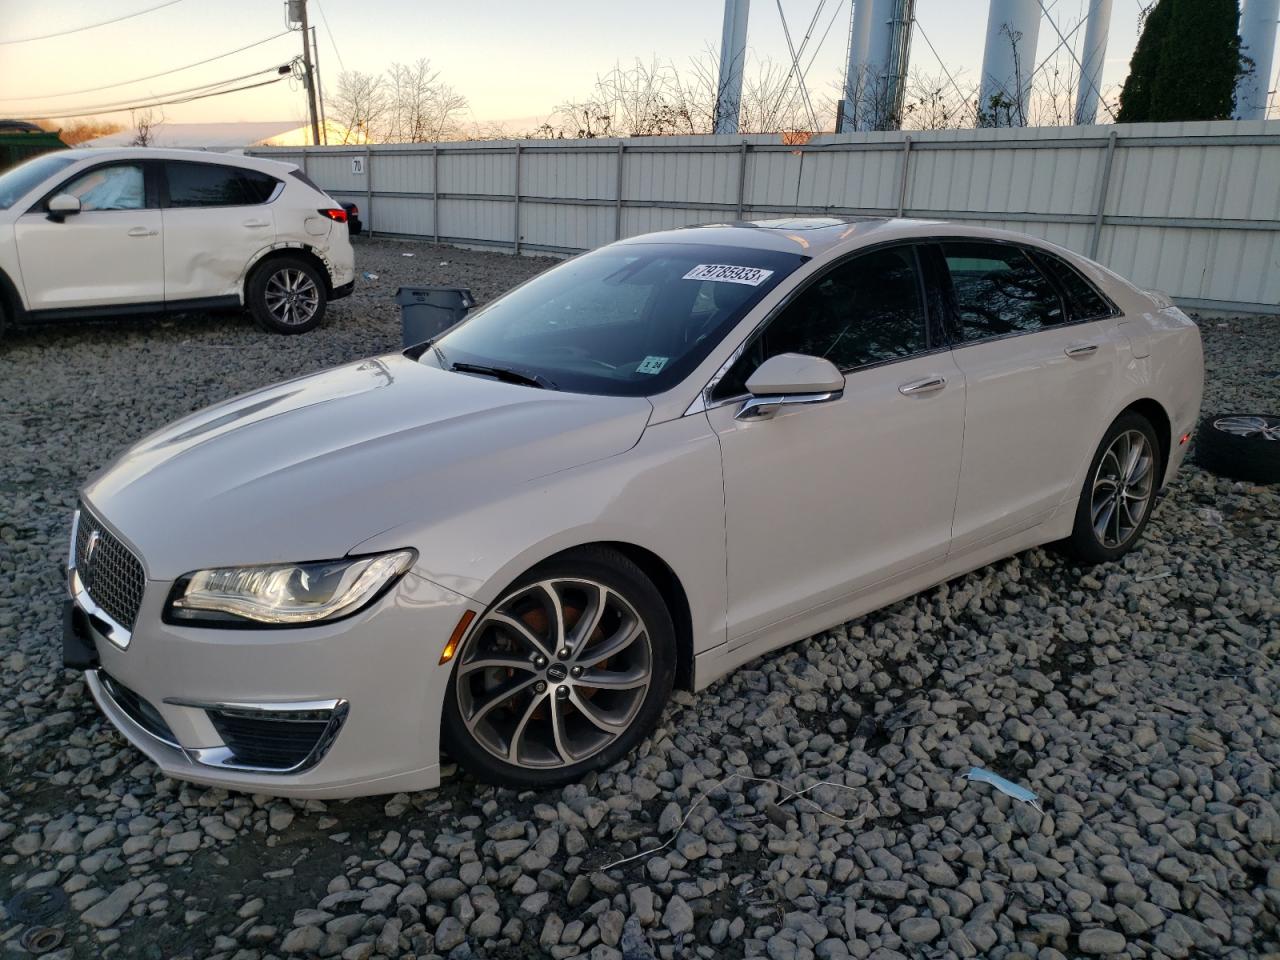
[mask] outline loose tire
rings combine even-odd
[[[1280,482],[1280,417],[1265,415],[1232,413],[1211,415],[1202,421],[1196,436],[1197,463],[1213,473],[1230,478],[1267,484]]]
[[[1097,563],[1115,560],[1127,553],[1137,542],[1151,515],[1160,484],[1161,454],[1155,431],[1147,419],[1136,413],[1126,413],[1117,419],[1104,436],[1090,464],[1078,503],[1073,531],[1064,545],[1069,554],[1084,563]]]
[[[313,264],[299,257],[282,256],[273,258],[254,269],[247,286],[248,305],[256,321],[267,331],[284,334],[299,334],[314,329],[323,319],[327,304],[327,293],[323,278]]]
[[[540,789],[575,781],[588,772],[610,766],[636,746],[655,725],[673,686],[677,644],[671,616],[658,590],[637,566],[615,550],[591,547],[568,552],[538,565],[510,587],[469,632],[457,652],[443,710],[442,737],[449,754],[478,780],[520,789]]]

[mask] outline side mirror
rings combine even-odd
[[[65,193],[61,193],[53,196],[47,203],[47,210],[50,218],[58,222],[62,222],[66,216],[81,213],[81,203],[78,197]]]
[[[769,419],[784,406],[814,404],[840,399],[846,379],[831,362],[823,358],[792,353],[774,355],[759,366],[747,381],[746,387],[752,395],[734,417],[740,420]]]

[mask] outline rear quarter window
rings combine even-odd
[[[1030,249],[1029,253],[1039,266],[1056,281],[1066,297],[1068,310],[1073,321],[1084,321],[1104,318],[1119,313],[1114,304],[1077,270],[1059,257],[1038,249]]]

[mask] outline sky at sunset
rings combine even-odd
[[[568,99],[586,95],[595,77],[618,61],[660,58],[682,68],[708,44],[720,41],[721,0],[651,0],[628,4],[598,0],[473,0],[467,3],[421,0],[310,0],[311,20],[318,27],[320,63],[326,87],[334,85],[341,69],[379,72],[394,61],[409,62],[425,56],[468,101],[474,121],[515,121],[524,130]],[[95,89],[211,57],[284,31],[284,3],[279,0],[181,0],[165,8],[104,27],[45,40],[0,44],[0,116],[36,117],[138,101],[284,64],[301,49],[297,32],[206,65],[135,84]],[[925,36],[958,80],[977,81],[988,6],[985,0],[918,0],[912,66],[931,74],[939,71]],[[155,6],[163,0],[0,0],[0,42],[69,29]],[[305,119],[305,97],[297,82],[288,80],[260,89],[163,108],[165,120],[177,122]],[[832,24],[808,78],[813,97],[832,93],[842,74],[848,34],[849,0],[827,0],[816,34],[820,36]],[[1115,0],[1103,89],[1122,83],[1137,35],[1138,0]],[[753,54],[787,62],[787,50],[775,0],[754,0],[748,42]],[[783,0],[782,6],[797,44],[812,16],[818,0]],[[1056,0],[1046,3],[1064,31],[1081,19],[1088,0]],[[1041,27],[1038,61],[1057,40],[1047,20]]]

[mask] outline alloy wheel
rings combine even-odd
[[[562,768],[584,761],[605,749],[628,729],[645,700],[653,675],[653,649],[648,627],[630,602],[614,589],[590,579],[555,578],[521,587],[502,599],[478,623],[460,650],[456,671],[458,705],[464,725],[474,741],[499,760],[528,769]]]
[[[1091,518],[1094,531],[1099,543],[1107,549],[1116,549],[1126,544],[1135,534],[1145,516],[1153,491],[1154,459],[1151,445],[1145,434],[1136,430],[1126,430],[1114,438],[1099,462],[1092,485]]]
[[[1242,437],[1257,437],[1265,440],[1280,442],[1280,418],[1257,416],[1230,416],[1219,418],[1213,421],[1213,427],[1221,432]]]
[[[267,309],[275,320],[286,326],[301,326],[313,318],[319,306],[319,291],[313,278],[303,270],[292,267],[286,267],[273,273],[266,286],[265,295]]]

